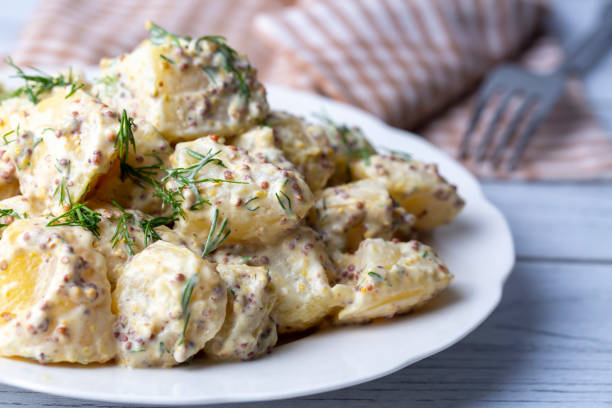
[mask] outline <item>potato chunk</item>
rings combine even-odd
[[[115,161],[109,172],[101,178],[95,190],[94,197],[102,201],[110,202],[115,201],[124,207],[139,210],[152,215],[168,215],[168,208],[163,209],[161,199],[155,196],[155,190],[150,184],[139,180],[137,181],[129,177],[120,178],[121,174],[119,161]],[[168,141],[152,126],[145,122],[137,121],[137,130],[134,134],[136,155],[130,148],[126,163],[135,168],[143,169],[147,167],[158,165],[169,167],[169,159],[172,149]],[[151,176],[158,181],[166,174],[151,168]]]
[[[328,138],[324,127],[308,123],[302,118],[283,112],[273,112],[266,119],[266,125],[273,129],[274,140],[277,146],[284,154],[290,162],[294,163],[299,172],[303,174],[305,179],[313,192],[322,189],[334,172],[334,165],[335,155]]]
[[[333,186],[347,183],[351,181],[351,176],[350,169],[352,161],[377,153],[361,130],[356,127],[349,127],[345,125],[338,124],[329,119],[325,119],[323,127],[329,143],[333,151],[333,156],[334,172],[326,185]]]
[[[69,203],[68,194],[73,202],[79,202],[95,186],[97,179],[108,171],[116,156],[114,142],[119,126],[119,122],[115,113],[84,91],[79,90],[67,98],[70,92],[69,88],[56,88],[49,96],[38,103],[32,110],[25,126],[21,126],[15,142],[8,145],[11,158],[15,162],[22,192],[28,199],[42,203],[55,215],[63,213]]]
[[[185,218],[178,221],[175,226],[176,231],[195,242],[204,245],[210,229],[215,209],[220,212],[219,220],[227,218],[230,231],[228,242],[272,242],[280,235],[294,226],[305,216],[313,201],[311,191],[300,175],[277,167],[268,163],[260,163],[244,151],[235,147],[218,144],[209,137],[204,137],[192,142],[179,143],[170,159],[173,168],[184,168],[205,163],[193,177],[197,180],[212,179],[196,183],[197,194],[189,187],[182,188],[182,193],[185,197],[183,204]],[[169,189],[177,189],[182,187],[171,179],[168,183]],[[210,204],[203,203],[203,199],[208,200]]]
[[[0,244],[0,356],[22,356],[46,363],[65,362],[87,363],[108,361],[116,355],[116,348],[112,333],[114,317],[111,312],[111,301],[110,286],[106,276],[106,265],[104,257],[93,248],[94,236],[87,230],[77,227],[46,227],[48,218],[29,218],[15,221],[4,231]]]
[[[276,299],[269,287],[270,278],[265,267],[257,267],[242,265],[220,265],[216,268],[226,284],[229,291],[226,318],[222,328],[213,339],[206,344],[205,350],[207,354],[220,359],[232,359],[247,360],[259,357],[270,352],[277,340],[276,324],[270,315]]]
[[[119,277],[120,266],[126,262],[133,256],[139,253],[149,245],[159,239],[181,246],[187,246],[183,238],[166,226],[160,226],[147,230],[145,223],[152,218],[137,210],[123,209],[112,205],[94,201],[89,203],[89,207],[101,215],[101,220],[98,225],[100,233],[99,238],[94,241],[94,247],[105,256],[108,268],[108,277],[112,287],[114,288]]]
[[[296,166],[286,158],[283,151],[276,146],[274,139],[274,131],[271,127],[265,126],[259,126],[237,136],[233,139],[231,144],[242,149],[246,150],[248,154],[261,163],[270,163],[277,166],[282,169],[296,171]]]
[[[368,239],[363,241],[354,255],[345,255],[336,258],[338,266],[337,284],[332,289],[336,302],[341,308],[335,317],[336,323],[362,323],[378,317],[390,317],[396,314],[404,313],[425,302],[448,286],[452,278],[447,268],[431,248],[416,241],[404,243],[395,243],[378,239]]]
[[[464,200],[458,196],[455,186],[448,183],[439,173],[436,165],[406,160],[394,154],[389,155],[375,155],[366,160],[355,161],[351,165],[351,174],[354,179],[374,179],[384,184],[393,199],[397,201],[408,212],[416,217],[415,226],[419,229],[427,230],[451,222],[464,206]]]
[[[272,289],[276,296],[277,302],[272,312],[273,319],[277,322],[279,333],[293,332],[305,330],[318,324],[330,312],[332,305],[332,299],[330,287],[328,281],[328,274],[335,275],[334,266],[325,250],[324,244],[313,229],[306,227],[298,227],[279,239],[275,244],[263,247],[235,245],[222,248],[214,254],[214,259],[221,263],[245,263],[252,265],[264,266],[268,268],[272,284]]]
[[[247,129],[263,119],[268,112],[265,88],[256,80],[256,71],[244,56],[232,50],[219,39],[189,39],[181,38],[176,41],[165,39],[158,41],[145,40],[134,51],[119,58],[110,60],[104,59],[101,63],[103,79],[94,89],[104,102],[117,109],[126,108],[130,114],[153,124],[171,142],[191,140],[210,134],[227,135],[235,134]]]
[[[0,135],[4,136],[0,144],[0,199],[12,197],[20,194],[19,183],[16,173],[16,167],[11,157],[9,150],[9,146],[17,137],[21,129],[25,124],[33,105],[30,101],[24,98],[11,98],[3,101],[0,105]]]
[[[32,202],[25,197],[20,195],[0,201],[0,210],[2,210],[2,216],[0,216],[0,237],[8,225],[18,219],[28,218],[34,216],[42,215],[42,210]]]
[[[354,252],[363,239],[378,237],[391,240],[393,232],[393,203],[385,187],[376,180],[365,180],[327,188],[315,194],[315,204],[309,215],[309,220],[311,224],[321,235],[329,251],[343,251]]]
[[[117,286],[113,293],[113,302],[117,315],[114,333],[118,341],[120,363],[132,367],[169,367],[185,361],[202,349],[209,340],[214,337],[221,327],[225,318],[227,297],[224,284],[213,264],[200,258],[186,248],[162,241],[157,241],[135,256],[121,267]]]

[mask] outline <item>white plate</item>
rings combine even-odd
[[[419,159],[438,163],[442,174],[455,184],[468,203],[454,223],[435,231],[431,243],[448,265],[455,278],[448,290],[420,312],[370,325],[338,328],[314,334],[278,347],[268,356],[252,362],[213,364],[198,363],[171,369],[147,369],[133,370],[117,367],[44,366],[15,360],[0,359],[0,382],[37,391],[77,398],[125,403],[181,405],[255,401],[288,398],[329,391],[365,382],[391,373],[447,348],[471,332],[491,313],[500,300],[503,284],[514,264],[514,251],[510,231],[502,215],[485,198],[476,179],[454,160],[416,135],[389,127],[366,112],[312,94],[271,86],[268,90],[271,107],[303,115],[324,112],[337,121],[360,126],[376,145],[410,153]]]

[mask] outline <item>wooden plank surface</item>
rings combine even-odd
[[[384,407],[555,407],[559,406],[586,407],[612,407],[612,320],[609,316],[612,297],[612,184],[588,183],[584,184],[514,183],[487,182],[484,186],[485,193],[507,215],[515,238],[520,261],[507,283],[501,305],[483,325],[458,344],[443,352],[387,377],[347,389],[288,401],[255,404],[231,405],[238,407],[340,407],[345,408],[379,406]],[[0,406],[47,406],[106,407],[114,404],[95,403],[45,395],[0,385]]]

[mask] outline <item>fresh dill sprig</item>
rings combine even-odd
[[[292,205],[291,200],[287,194],[281,191],[280,190],[280,194],[284,197],[282,199],[277,192],[275,195],[279,204],[288,217],[293,215]]]
[[[260,198],[256,196],[254,197],[252,197],[246,201],[245,201],[244,205],[247,210],[250,211],[255,211],[259,208],[260,208],[259,206],[252,208],[249,207],[249,205],[251,202],[256,200]]]
[[[136,167],[132,166],[127,163],[122,163],[122,169],[124,173],[125,178],[132,180],[135,184],[144,189],[144,184],[142,183],[152,184],[159,172],[163,171],[162,166],[163,162],[161,158],[155,155],[153,155],[157,161],[153,164],[146,166],[142,166]]]
[[[248,99],[250,96],[250,89],[246,81],[242,71],[239,70],[236,66],[236,61],[238,58],[238,54],[236,50],[227,45],[225,37],[217,35],[200,36],[196,41],[196,49],[201,41],[206,41],[214,43],[217,47],[217,52],[223,57],[223,67],[226,71],[234,74],[238,81],[238,90],[241,95]]]
[[[156,227],[167,225],[177,220],[177,217],[156,217],[149,219],[140,221],[140,226],[143,232],[144,236],[144,245],[146,248],[149,244],[162,239],[159,235],[155,230]]]
[[[183,197],[181,193],[177,190],[168,189],[163,185],[156,180],[150,180],[151,184],[155,190],[153,194],[156,197],[160,198],[162,201],[162,208],[165,208],[167,206],[171,209],[173,216],[179,216],[185,219],[185,214],[182,205]]]
[[[228,219],[226,218],[222,221],[220,226],[217,231],[217,227],[219,215],[219,211],[216,207],[212,219],[211,225],[201,257],[204,258],[213,251],[217,249],[228,237],[231,231],[227,227]]]
[[[173,65],[176,65],[176,62],[170,58],[162,54],[158,55],[164,60]]]
[[[127,161],[130,145],[132,146],[134,153],[136,153],[136,146],[133,131],[135,126],[133,118],[128,117],[126,110],[123,109],[121,116],[119,129],[114,142],[114,148],[118,151],[118,155],[120,162],[120,167],[121,171],[120,178],[123,181],[127,175],[128,171],[125,166],[128,166]]]
[[[26,95],[33,104],[37,104],[41,95],[49,91],[55,87],[62,87],[71,86],[70,90],[65,98],[67,99],[77,91],[85,86],[83,83],[79,84],[75,81],[72,75],[72,70],[70,70],[67,77],[61,74],[54,77],[39,70],[34,68],[29,67],[37,73],[35,74],[28,74],[21,68],[14,64],[10,57],[4,61],[18,72],[13,76],[24,80],[25,84],[13,92],[13,96],[19,96]]]
[[[185,321],[182,333],[178,343],[179,346],[183,344],[188,326],[190,319],[191,313],[189,307],[193,293],[194,289],[198,279],[198,275],[194,273],[187,281],[183,290],[181,297],[181,301],[182,311],[179,319],[185,318]]]
[[[216,67],[212,66],[203,66],[202,69],[207,75],[210,81],[213,85],[216,85],[216,81],[215,74],[217,74],[218,70]]]
[[[355,136],[354,130],[343,124],[339,124],[335,122],[330,118],[323,114],[316,114],[315,116],[324,123],[335,131],[344,145],[347,149],[347,156],[351,159],[360,159],[364,161],[366,165],[370,165],[370,157],[376,154],[376,151],[367,145],[359,147],[360,143],[358,143],[361,136]]]
[[[13,209],[0,209],[0,217],[2,217],[9,216],[14,218],[21,219],[22,217]],[[0,228],[5,227],[9,224],[1,223],[0,224]]]
[[[98,224],[101,220],[101,214],[88,208],[86,203],[79,203],[73,204],[69,194],[68,193],[68,198],[71,208],[63,214],[50,220],[47,224],[48,227],[59,226],[79,226],[89,230],[99,239],[100,234]]]
[[[125,242],[128,254],[133,257],[134,253],[134,246],[136,245],[134,239],[130,236],[129,231],[129,225],[132,225],[134,222],[134,215],[125,211],[125,209],[115,201],[111,203],[121,211],[121,216],[117,218],[112,218],[110,219],[117,222],[117,227],[111,239],[112,247],[114,249],[119,242]]]
[[[197,179],[196,176],[201,169],[209,163],[213,163],[222,167],[226,167],[222,161],[215,157],[222,151],[220,150],[213,153],[211,149],[204,155],[187,148],[186,153],[199,161],[187,167],[183,168],[163,169],[168,174],[162,179],[162,183],[171,179],[175,181],[178,186],[178,191],[182,191],[184,188],[188,188],[192,191],[196,198],[195,203],[190,206],[190,210],[197,210],[203,208],[204,204],[211,205],[210,201],[202,197],[197,185],[199,183],[209,182],[220,183],[249,184],[245,182],[211,178],[203,178]]]
[[[151,43],[155,45],[161,45],[169,41],[178,46],[182,45],[180,43],[181,37],[175,34],[171,33],[154,23],[150,21],[146,23],[146,27],[149,32],[150,36]]]
[[[20,125],[18,124],[17,128],[8,132],[4,134],[3,134],[2,138],[4,142],[5,145],[7,145],[11,143],[16,141],[19,137],[19,133]],[[15,139],[9,140],[7,140],[7,137],[14,133],[16,135]]]
[[[59,160],[57,160],[55,167],[57,171],[61,174],[63,174],[58,185],[54,191],[53,196],[54,197],[59,194],[59,202],[61,205],[70,204],[70,198],[67,183],[70,176],[71,165],[71,161],[69,159],[65,165],[66,169],[65,175]],[[68,199],[68,202],[65,200]]]
[[[385,280],[381,275],[373,271],[369,271],[368,274],[370,276],[376,280],[381,282]]]
[[[226,71],[234,74],[238,82],[238,90],[240,94],[248,99],[250,96],[250,89],[246,81],[245,76],[236,66],[238,58],[238,52],[234,49],[227,45],[225,37],[218,35],[209,35],[200,37],[195,40],[195,50],[201,49],[199,44],[203,41],[207,41],[215,44],[217,48],[216,52],[221,55],[223,60],[222,65]],[[152,22],[148,22],[147,26],[150,36],[151,43],[155,45],[162,45],[169,41],[175,45],[181,48],[181,42],[189,43],[193,39],[187,36],[183,37],[169,32],[161,27]],[[212,70],[217,69],[211,66],[207,66],[202,68],[214,84],[215,82]],[[160,55],[164,59],[168,60],[166,56]]]

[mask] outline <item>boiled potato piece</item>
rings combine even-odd
[[[447,268],[431,248],[416,241],[404,243],[394,243],[377,238],[364,240],[354,255],[344,255],[335,259],[338,264],[337,284],[333,286],[332,291],[336,301],[341,307],[335,318],[336,323],[362,323],[378,317],[390,317],[396,314],[404,313],[422,304],[447,287],[452,277]]]
[[[93,248],[94,235],[81,227],[47,227],[48,218],[29,218],[14,221],[4,232],[0,241],[0,356],[20,356],[37,360],[44,363],[67,362],[83,363],[104,362],[111,360],[116,355],[116,347],[112,334],[114,317],[111,312],[111,301],[110,286],[106,276],[106,263],[104,257]]]
[[[185,361],[203,348],[208,341],[214,337],[221,327],[225,318],[227,297],[224,283],[215,269],[214,264],[202,259],[186,248],[162,241],[157,241],[135,256],[128,262],[122,266],[116,288],[113,292],[113,303],[117,316],[114,333],[117,339],[120,363],[132,367],[169,367]]]
[[[27,218],[34,216],[42,215],[42,212],[40,208],[24,196],[19,195],[9,198],[0,201],[0,238],[5,228],[16,220]]]
[[[276,299],[269,287],[270,278],[265,267],[257,267],[242,265],[220,265],[216,266],[229,291],[226,318],[221,329],[213,339],[206,344],[205,350],[208,355],[221,359],[230,359],[247,360],[259,357],[271,351],[277,340],[276,324],[270,315]]]
[[[210,134],[231,135],[245,130],[264,119],[268,111],[265,89],[257,80],[256,71],[244,56],[233,51],[220,38],[198,39],[177,38],[176,42],[166,36],[153,40],[145,40],[134,51],[117,59],[101,61],[102,79],[94,90],[104,102],[117,109],[126,108],[131,115],[146,120],[162,132],[165,137],[172,142],[191,140]]]
[[[155,190],[149,183],[139,180],[135,180],[127,176],[121,181],[120,162],[116,161],[108,173],[99,180],[94,197],[100,200],[108,202],[115,201],[124,207],[139,210],[151,215],[168,215],[168,208],[163,209],[161,199],[154,194]],[[134,134],[136,153],[130,148],[126,163],[135,168],[144,168],[158,165],[169,168],[169,159],[172,149],[168,141],[152,126],[145,122],[137,121],[137,130]],[[160,182],[165,173],[152,168],[152,177]]]
[[[315,231],[307,227],[300,226],[291,231],[271,245],[262,247],[258,247],[239,245],[232,245],[219,249],[214,255],[215,261],[222,263],[242,263],[268,267],[271,279],[272,289],[276,296],[277,302],[272,312],[272,316],[278,325],[279,333],[293,332],[305,330],[318,324],[324,317],[328,315],[332,307],[332,297],[327,275],[335,275],[334,266],[326,251],[323,243]]]
[[[464,200],[458,196],[455,186],[448,183],[438,172],[437,166],[416,161],[409,161],[394,154],[389,155],[374,155],[365,160],[354,161],[350,166],[353,179],[374,179],[384,184],[392,198],[398,202],[404,209],[416,217],[415,228],[426,230],[451,222],[464,206]]]
[[[325,134],[332,149],[333,153],[334,172],[326,185],[333,186],[347,183],[351,181],[351,174],[350,170],[352,161],[375,154],[376,150],[372,146],[360,129],[356,127],[349,127],[345,125],[336,123],[328,118],[324,118],[324,126]]]
[[[146,230],[146,223],[151,217],[137,210],[122,208],[101,202],[94,201],[87,204],[91,209],[99,213],[101,220],[98,226],[100,235],[98,239],[94,241],[94,247],[105,256],[108,268],[108,277],[112,287],[114,288],[119,277],[120,266],[149,245],[159,239],[181,246],[187,246],[183,238],[166,226],[160,226]]]
[[[367,179],[356,182],[327,188],[315,194],[315,204],[309,214],[309,220],[311,224],[321,235],[329,251],[343,251],[354,252],[363,239],[376,237],[391,239],[393,232],[393,203],[385,187],[377,181]]]
[[[20,194],[19,183],[16,173],[16,168],[9,151],[9,145],[16,140],[21,128],[25,124],[33,105],[30,101],[24,98],[11,98],[1,102],[0,107],[0,134],[3,138],[0,142],[0,199],[12,197]]]
[[[204,137],[191,142],[179,143],[170,159],[173,168],[184,168],[205,163],[193,178],[197,180],[210,179],[214,180],[196,183],[197,195],[191,188],[182,186],[171,179],[167,186],[172,190],[180,189],[184,197],[183,208],[185,217],[178,220],[174,228],[177,232],[197,243],[204,246],[216,211],[220,211],[216,229],[220,229],[222,219],[228,219],[227,227],[231,232],[227,242],[273,242],[277,237],[297,224],[306,214],[313,202],[311,191],[299,174],[284,170],[268,163],[260,163],[241,149],[216,143],[211,137]],[[210,204],[203,203],[202,199],[208,200]]]
[[[276,144],[290,162],[294,163],[299,172],[303,174],[305,179],[313,192],[322,189],[334,172],[334,165],[335,155],[324,127],[308,123],[302,118],[283,112],[273,112],[266,119],[265,124],[273,129],[273,137]]]
[[[271,127],[265,126],[259,126],[237,136],[233,139],[231,144],[247,151],[247,153],[261,163],[270,163],[277,166],[282,169],[296,171],[296,166],[286,158],[282,150],[277,147],[275,143],[274,131]]]
[[[68,208],[69,202],[68,195],[73,202],[79,202],[95,186],[97,179],[108,171],[116,156],[114,143],[119,127],[117,114],[82,90],[78,90],[70,96],[70,88],[55,88],[50,95],[32,108],[26,124],[19,129],[19,135],[15,135],[16,141],[8,145],[11,157],[16,165],[22,193],[31,200],[40,202],[55,215],[61,214]]]

